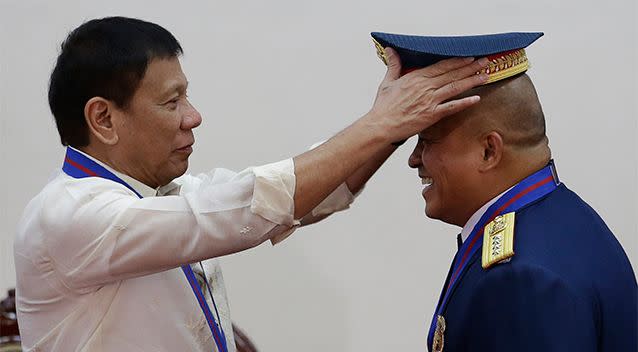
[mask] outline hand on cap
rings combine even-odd
[[[416,70],[401,76],[401,64],[399,56],[392,48],[385,48],[388,61],[388,70],[383,81],[380,85],[374,105],[369,115],[379,123],[383,125],[391,141],[399,141],[409,137],[436,123],[443,117],[454,114],[467,108],[480,100],[479,96],[472,96],[459,99],[451,99],[468,90],[486,82],[488,77],[484,74],[477,75],[488,63],[487,59],[474,60],[473,58],[455,58],[444,60],[424,68]]]

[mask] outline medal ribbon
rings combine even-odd
[[[67,148],[67,151],[62,170],[68,175],[74,178],[97,177],[108,179],[123,185],[133,192],[140,198],[143,197],[124,181],[108,170],[84,155],[76,151],[71,148]],[[218,352],[228,352],[225,335],[221,326],[221,319],[218,325],[208,305],[191,267],[188,263],[181,267],[204,314],[217,346]],[[214,299],[211,291],[211,299],[217,311]]]
[[[428,335],[428,346],[432,346],[434,333],[436,326],[437,315],[441,315],[453,289],[458,282],[458,278],[467,266],[469,260],[482,246],[482,240],[485,226],[492,221],[499,215],[507,213],[514,212],[532,202],[543,197],[555,190],[560,183],[554,168],[553,160],[548,165],[542,169],[524,179],[508,191],[493,204],[491,205],[476,224],[468,237],[463,243],[455,260],[449,282],[443,294],[443,298],[433,318]]]

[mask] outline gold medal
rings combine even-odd
[[[437,319],[435,331],[433,339],[432,348],[432,352],[442,352],[444,345],[444,335],[446,327],[445,319],[442,315],[437,315]]]

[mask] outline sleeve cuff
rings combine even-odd
[[[312,210],[312,215],[316,217],[322,215],[326,215],[343,210],[348,209],[354,200],[356,196],[352,194],[348,187],[345,181],[318,205]]]
[[[300,221],[294,219],[294,194],[296,182],[294,171],[294,164],[292,159],[287,159],[282,161],[253,168],[253,172],[255,176],[255,182],[252,201],[251,202],[251,211],[274,223],[291,227],[298,226]]]

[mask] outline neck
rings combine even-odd
[[[117,154],[96,146],[90,144],[82,147],[73,147],[89,155],[107,165],[114,170],[120,173],[128,176],[152,188],[156,188],[161,186],[148,178],[144,177],[144,173],[140,170],[126,166],[130,164],[118,157]]]
[[[546,148],[546,152],[536,154],[536,157],[517,155],[513,155],[506,158],[503,164],[487,173],[485,178],[480,183],[481,187],[477,194],[476,203],[472,210],[467,213],[458,226],[464,226],[472,215],[485,204],[496,197],[517,184],[527,177],[543,168],[549,163],[550,157],[549,148]],[[490,187],[482,187],[488,185]]]

